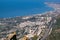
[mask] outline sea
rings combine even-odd
[[[6,2],[0,2],[0,18],[15,17],[16,16],[27,16],[37,14],[41,14],[45,12],[47,12],[53,10],[53,8],[52,8],[47,5],[43,3],[45,2],[18,2],[14,1],[16,2],[12,1],[14,2],[10,1],[11,2],[4,1]]]

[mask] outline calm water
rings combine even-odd
[[[44,12],[52,10],[53,9],[49,7],[42,2],[0,2],[0,18],[6,17],[4,18],[8,17],[21,16],[25,16],[35,14],[45,13]]]

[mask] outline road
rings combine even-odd
[[[40,40],[45,40],[47,36],[48,36],[50,31],[52,27],[52,23],[53,25],[52,21],[50,27],[49,25],[49,30],[46,31],[44,37]]]
[[[39,38],[36,40],[45,40],[47,36],[48,36],[50,31],[52,27],[53,21],[52,21],[48,29],[50,30],[46,30],[45,34],[44,34],[43,38],[40,39],[40,35]]]

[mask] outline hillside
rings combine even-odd
[[[58,16],[56,20],[56,23],[53,27],[53,29],[51,33],[47,39],[45,40],[60,40],[60,16]]]

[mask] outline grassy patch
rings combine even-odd
[[[33,38],[32,36],[32,40],[37,40],[38,36],[36,34]]]

